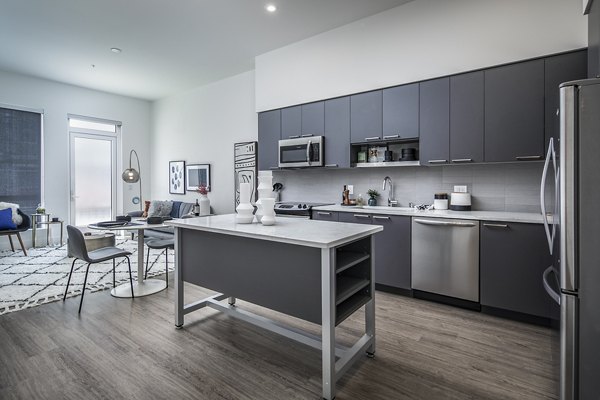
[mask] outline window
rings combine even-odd
[[[15,203],[19,204],[22,211],[27,214],[34,213],[38,204],[42,202],[42,114],[38,112],[20,110],[0,107],[0,201]]]

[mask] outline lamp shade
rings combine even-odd
[[[125,182],[130,183],[134,183],[138,182],[140,178],[140,174],[139,173],[136,169],[132,168],[128,168],[127,170],[126,168],[122,174],[122,178]]]

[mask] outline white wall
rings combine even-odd
[[[140,157],[142,173],[145,177],[144,198],[148,198],[150,191],[148,175],[150,156],[150,102],[83,88],[4,71],[0,71],[0,104],[25,107],[44,110],[44,188],[44,201],[47,211],[53,215],[68,221],[70,193],[69,184],[69,139],[67,114],[73,114],[121,121],[123,125],[122,130],[122,165],[127,165],[129,150],[135,148]],[[131,195],[137,195],[137,185],[129,185],[119,180],[121,194],[117,206],[119,212],[134,210],[137,206],[131,203]],[[8,240],[0,240],[0,248],[7,248]],[[29,233],[23,236],[29,241]],[[121,171],[117,172],[120,180]]]
[[[583,47],[587,47],[587,18],[582,15],[581,0],[416,0],[409,3],[256,57],[256,110],[260,111],[436,77]]]
[[[208,195],[215,213],[229,213],[234,211],[233,143],[257,140],[257,118],[254,105],[254,72],[250,71],[180,94],[156,101],[153,105],[152,164],[152,199],[167,199],[193,202],[199,196],[195,191],[184,195],[169,194],[168,177],[168,162],[172,160],[184,160],[188,163],[209,163],[211,167],[211,182],[212,190]]]

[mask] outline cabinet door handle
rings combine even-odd
[[[442,226],[446,226],[467,227],[473,227],[477,226],[474,223],[462,222],[437,221],[429,220],[418,219],[414,219],[414,222],[425,225]]]
[[[400,138],[400,135],[398,134],[394,135],[387,135],[383,136],[383,139],[389,139]]]
[[[353,214],[354,217],[359,218],[370,218],[370,216],[369,215],[359,214]]]
[[[332,214],[331,212],[317,212],[318,215],[329,216],[333,215]]]
[[[329,168],[334,167],[338,167],[338,164],[326,164],[325,167],[331,167]]]
[[[447,160],[445,159],[439,159],[437,160],[428,160],[428,163],[432,164],[447,163]]]
[[[460,163],[473,162],[473,159],[469,158],[466,158],[462,159],[452,159],[451,161],[456,163]]]
[[[373,219],[386,220],[390,220],[390,217],[388,216],[377,216],[376,215],[372,216]]]
[[[380,138],[378,137],[369,137],[365,138],[365,141],[380,140]]]
[[[279,167],[269,167],[270,170],[278,170],[281,168]]]
[[[534,156],[519,156],[515,157],[517,161],[518,160],[524,161],[529,160],[541,160],[542,158],[542,156],[536,155]]]
[[[290,134],[289,139],[293,139],[300,138],[300,135],[291,135]]]
[[[500,228],[507,229],[509,226],[507,224],[503,224],[487,223],[483,223],[483,226],[488,227],[496,228]]]
[[[301,137],[311,137],[314,135],[312,134],[302,134]]]

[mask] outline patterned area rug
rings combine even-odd
[[[73,259],[67,256],[67,246],[57,247],[33,248],[28,250],[28,256],[24,256],[22,252],[0,251],[0,315],[32,307],[62,299]],[[112,288],[112,261],[90,265],[87,284],[87,291],[92,292]],[[86,263],[77,260],[67,296],[71,297],[80,295],[82,290]],[[147,277],[165,274],[165,256],[163,251],[157,250],[150,250],[150,261],[151,269]],[[133,253],[130,257],[133,279],[137,278],[137,240],[117,240],[117,247],[123,248]],[[116,275],[116,285],[129,281],[127,262],[124,257],[117,260]],[[174,270],[174,260],[173,251],[169,249],[169,272]]]

